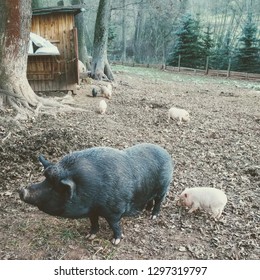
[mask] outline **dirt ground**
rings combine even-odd
[[[102,97],[92,98],[91,89],[98,84],[95,80],[92,85],[84,83],[72,100],[86,110],[61,113],[54,115],[41,115],[36,119],[17,123],[10,121],[3,121],[3,116],[13,111],[0,111],[0,212],[1,218],[0,241],[0,259],[209,259],[260,259],[260,208],[260,83],[169,73],[158,70],[114,66],[116,83],[111,100],[107,100],[108,107],[105,115],[98,114],[96,110]],[[157,219],[151,220],[146,212],[135,218],[122,218],[122,225],[125,237],[117,247],[111,244],[112,233],[105,220],[101,219],[101,230],[93,241],[87,240],[86,236],[90,226],[89,219],[73,220],[53,217],[41,212],[36,208],[20,201],[17,190],[42,178],[42,169],[37,158],[41,153],[55,163],[69,152],[95,146],[108,146],[122,149],[143,142],[155,143],[163,147],[171,154],[175,164],[174,178],[167,198]],[[199,187],[206,186],[220,188],[226,192],[228,200],[221,219],[216,221],[203,211],[191,214],[185,209],[176,205],[176,196],[187,187]],[[168,121],[167,112],[171,106],[184,108],[190,112],[191,120],[189,124],[178,125],[176,121]]]

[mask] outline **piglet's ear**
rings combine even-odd
[[[40,155],[39,158],[39,160],[42,164],[45,170],[48,166],[52,165],[49,161],[45,159],[43,155]]]
[[[63,179],[59,182],[62,182],[60,183],[67,187],[69,191],[69,196],[71,200],[76,189],[76,185],[71,179],[67,178],[66,178],[64,179]]]

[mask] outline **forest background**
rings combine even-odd
[[[124,61],[140,63],[162,64],[176,66],[180,63],[184,67],[204,69],[207,59],[211,69],[231,70],[245,72],[260,73],[260,2],[255,0],[238,0],[234,1],[228,0],[213,1],[207,0],[111,0],[110,20],[108,36],[108,59],[115,61]],[[85,10],[83,14],[85,19],[85,36],[86,44],[89,55],[93,53],[93,45],[96,17],[99,1],[77,1],[63,1],[64,5],[75,4],[82,4]]]

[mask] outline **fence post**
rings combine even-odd
[[[229,62],[227,72],[227,77],[230,77],[231,61],[231,58],[229,58]]]
[[[209,67],[209,56],[207,56],[206,59],[206,64],[205,75],[208,75]]]
[[[181,59],[181,55],[179,55],[178,60],[178,71],[180,72]]]

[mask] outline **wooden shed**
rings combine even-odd
[[[80,7],[70,6],[68,7],[42,8],[33,10],[31,31],[47,40],[58,48],[60,55],[38,54],[28,54],[27,78],[32,88],[35,92],[62,91],[75,91],[77,83],[79,83],[78,62],[78,51],[77,30],[75,26],[75,15],[81,12]]]

